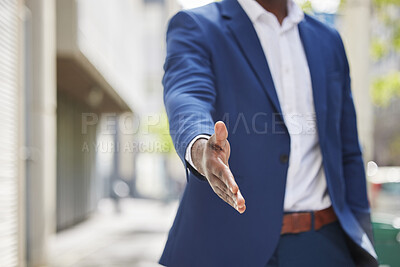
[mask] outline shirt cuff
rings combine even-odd
[[[197,168],[194,166],[191,155],[191,149],[193,145],[198,139],[203,138],[208,140],[211,137],[208,135],[199,135],[192,139],[192,140],[189,144],[186,150],[185,157],[186,161],[197,171]]]

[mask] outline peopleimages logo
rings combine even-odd
[[[82,152],[87,153],[91,152],[100,153],[139,153],[137,152],[144,153],[165,153],[170,152],[170,146],[169,142],[165,142],[157,140],[151,141],[138,141],[115,142],[113,141],[83,142],[82,147]]]
[[[89,127],[96,127],[98,131],[102,134],[109,135],[114,135],[118,132],[129,135],[132,134],[137,134],[139,131],[140,123],[140,119],[132,113],[125,113],[121,114],[113,113],[105,113],[101,114],[93,113],[82,113],[81,128],[81,133],[85,135],[88,134]],[[156,121],[152,123],[155,124],[159,123],[160,113],[153,116],[149,115],[148,119],[155,117]]]
[[[222,120],[226,125],[230,135],[239,134],[257,134],[261,135],[270,134],[310,135],[314,135],[318,133],[315,113],[311,114],[290,113],[292,114],[270,113],[259,112],[252,114],[248,114],[244,112],[238,113],[226,113],[215,120],[209,115],[204,113],[195,113],[184,116],[179,116],[173,119],[175,132],[169,130],[167,115],[163,113],[148,114],[140,117],[130,113],[119,114],[115,113],[98,114],[94,113],[82,113],[82,117],[81,132],[83,136],[88,136],[94,129],[96,133],[96,140],[83,140],[81,148],[83,152],[108,153],[120,152],[124,153],[147,152],[159,152],[164,153],[169,152],[174,149],[171,138],[178,134],[184,134],[187,129],[191,132],[208,133],[212,133],[215,121]],[[119,135],[118,139],[114,138]]]
[[[317,126],[315,113],[310,114],[292,113],[288,114],[282,113],[268,113],[260,112],[249,115],[243,112],[233,114],[231,113],[226,113],[214,121],[211,117],[205,114],[193,114],[185,116],[181,116],[175,118],[178,125],[177,129],[183,129],[187,127],[190,127],[201,132],[205,130],[204,127],[208,127],[208,125],[212,125],[219,120],[223,121],[226,125],[230,134],[235,134],[239,131],[246,134],[265,134],[269,133],[276,134],[305,135],[312,135],[317,134]],[[176,133],[171,132],[171,135]]]
[[[312,135],[317,134],[317,125],[315,113],[310,114],[292,113],[288,114],[282,113],[266,113],[260,112],[249,115],[243,112],[234,114],[226,113],[222,116],[214,121],[211,117],[205,114],[192,114],[176,118],[175,123],[179,125],[178,129],[183,129],[190,127],[201,132],[205,126],[213,125],[216,121],[220,120],[225,123],[230,133],[234,134],[238,131],[248,134],[254,133],[257,134],[265,134],[270,133],[275,134],[306,135]],[[130,113],[120,115],[115,113],[110,113],[99,115],[95,113],[82,113],[82,134],[87,134],[90,127],[97,127],[101,134],[108,134],[112,135],[118,132],[122,134],[148,134],[154,132],[154,128],[158,128],[168,126],[167,122],[165,118],[165,114],[161,113],[146,115],[140,118]],[[176,134],[172,132],[169,134]]]

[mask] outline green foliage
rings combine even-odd
[[[304,12],[308,14],[312,14],[313,12],[313,10],[311,0],[302,0],[304,1],[299,1],[298,3]],[[346,1],[347,0],[340,0],[340,4],[339,9],[340,9],[345,5]]]
[[[393,32],[393,36],[392,40],[394,49],[398,52],[400,52],[400,19],[397,19],[394,28]]]
[[[399,11],[400,7],[400,0],[373,0],[375,14],[385,28],[385,33],[382,33],[378,36],[373,36],[371,44],[371,56],[373,60],[378,61],[393,53],[400,53],[400,18],[397,14],[399,12],[392,12],[392,9],[399,9],[394,11]],[[380,106],[384,106],[388,105],[393,97],[400,97],[400,71],[395,71],[379,77],[372,82],[372,97],[374,103]]]
[[[157,138],[156,142],[159,142],[160,146],[162,152],[170,153],[175,151],[171,137],[169,131],[169,125],[167,116],[165,112],[162,113],[157,115],[155,119],[155,123],[150,125],[145,123],[142,128],[142,132],[147,133],[153,134]]]
[[[376,79],[372,84],[372,96],[374,103],[380,106],[387,106],[392,98],[396,96],[400,98],[400,72],[396,71],[383,76]]]
[[[375,6],[380,7],[390,5],[400,5],[400,0],[374,0],[373,2]]]
[[[374,10],[377,17],[381,22],[385,28],[387,32],[386,34],[382,34],[379,36],[374,36],[371,48],[371,52],[373,59],[377,61],[381,59],[387,55],[392,51],[396,52],[400,52],[400,19],[395,12],[391,12],[391,9],[396,8],[400,8],[400,0],[374,0]]]
[[[305,13],[310,14],[312,13],[312,5],[310,0],[309,0],[302,2],[300,5],[300,6]]]
[[[379,38],[374,38],[371,43],[370,53],[373,60],[377,61],[385,56],[388,52],[387,42],[386,42]]]
[[[400,135],[396,135],[390,143],[390,147],[389,145],[390,151],[390,158],[394,159],[398,159],[400,155]]]

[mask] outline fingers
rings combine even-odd
[[[226,126],[223,121],[220,121],[216,122],[214,127],[215,133],[209,138],[208,143],[207,150],[211,152],[214,156],[217,155],[227,164],[229,159],[230,153],[230,146],[228,140],[227,141],[228,136],[228,132]]]
[[[224,201],[235,209],[240,213],[243,213],[246,209],[244,199],[241,194],[239,190],[239,192],[237,195],[233,195],[231,192],[226,189],[221,188],[218,186],[214,186],[213,189],[216,194]],[[240,197],[241,201],[237,201]]]
[[[224,201],[234,208],[234,209],[238,210],[238,207],[236,203],[235,199],[234,199],[222,189],[218,187],[214,187],[213,189],[216,194]]]
[[[242,213],[245,211],[246,207],[245,205],[245,201],[241,193],[236,184],[236,182],[234,182],[236,187],[236,193],[233,193],[224,181],[219,177],[215,175],[214,174],[211,180],[210,178],[210,183],[214,191],[217,195],[227,203],[237,210],[238,212]]]
[[[241,213],[243,213],[246,209],[245,200],[240,191],[239,189],[237,195],[237,200],[236,202],[238,207],[238,211]]]
[[[205,170],[208,173],[207,178],[209,181],[212,188],[217,195],[227,203],[237,210],[238,212],[243,213],[246,209],[244,197],[242,195],[228,166],[228,161],[230,154],[230,146],[228,140],[228,133],[226,125],[221,120],[215,123],[214,128],[215,132],[208,141],[210,150],[208,151],[212,152],[206,155],[212,155],[206,162]]]
[[[224,164],[224,162],[219,158],[217,158],[217,162],[213,165],[211,170],[213,174],[219,178],[219,179],[225,183],[225,184],[234,195],[238,192],[238,187],[230,170],[228,166]]]
[[[213,188],[216,187],[220,188],[222,191],[228,195],[236,202],[236,194],[232,193],[231,191],[222,180],[218,177],[214,175],[213,178],[212,180],[211,178],[211,183]]]
[[[228,132],[226,126],[223,121],[220,121],[216,122],[214,127],[215,135],[215,143],[216,145],[222,147],[220,148],[224,148],[226,141],[228,137]]]

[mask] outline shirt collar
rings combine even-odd
[[[252,22],[254,24],[261,15],[265,13],[269,14],[274,16],[274,15],[263,8],[259,3],[254,0],[238,0],[239,3],[242,7]],[[304,14],[300,7],[292,0],[288,0],[288,14],[286,18],[294,24],[296,24],[300,23],[303,19],[304,18]]]

